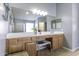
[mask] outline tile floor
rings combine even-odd
[[[79,56],[79,50],[78,50],[74,52],[72,52],[66,49],[62,48],[56,50],[52,50],[51,52],[48,50],[43,50],[38,52],[38,56]],[[8,56],[28,56],[28,53],[25,51],[21,52],[20,52],[7,55]]]

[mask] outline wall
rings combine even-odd
[[[68,48],[72,49],[72,4],[70,3],[59,3],[57,4],[56,5],[56,14],[57,18],[61,18],[63,21],[63,29],[65,37],[64,46]]]
[[[78,20],[78,16],[79,18],[78,13],[78,4],[77,3],[73,3],[72,6],[72,49],[74,50],[78,48],[79,43],[78,40],[79,42],[78,34],[79,33],[78,30],[79,32],[78,27],[79,29],[78,25],[79,27],[78,22],[79,24]]]
[[[79,30],[79,23],[78,24],[78,30]],[[78,5],[78,11],[79,9],[79,3]],[[78,12],[78,17],[79,15],[79,10]],[[78,31],[78,35],[79,35],[79,31]],[[79,45],[78,43],[78,48],[79,46]],[[78,41],[79,44],[79,41],[78,39]],[[77,18],[79,19],[79,17]],[[79,22],[79,20],[77,21]],[[79,36],[77,37],[79,38]]]
[[[79,9],[79,7],[77,3],[71,3],[73,4],[70,3],[66,4],[68,3],[64,3],[62,4],[57,4],[57,17],[62,19],[63,21],[63,29],[65,36],[64,46],[68,48],[72,49],[72,51],[73,51],[79,48],[79,35],[78,37],[79,33],[79,30],[78,32],[79,28],[79,22],[78,24],[79,20],[77,19],[79,19],[78,15],[79,15],[78,11],[79,13],[78,9],[79,11],[78,7]]]

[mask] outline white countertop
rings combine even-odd
[[[37,33],[38,34],[30,33],[8,33],[7,35],[7,39],[11,38],[24,37],[28,37],[39,36],[50,35],[63,34],[65,33],[61,32],[53,32],[55,33],[47,32],[42,32],[41,34]]]

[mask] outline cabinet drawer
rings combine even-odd
[[[43,40],[45,40],[45,36],[38,36],[37,39],[38,41]]]
[[[37,37],[32,37],[32,42],[36,42],[37,41]]]
[[[32,40],[30,36],[29,38],[27,37],[25,38],[23,38],[23,43],[27,43],[32,42]]]
[[[17,45],[17,39],[10,39],[8,40],[9,44],[10,45]]]
[[[22,49],[23,45],[21,44],[16,44],[18,45],[13,45],[9,46],[9,53],[13,53],[16,52],[24,50]]]

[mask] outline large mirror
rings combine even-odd
[[[9,32],[14,32],[12,33],[19,32],[40,32],[53,31],[53,29],[62,29],[62,23],[61,19],[57,19],[57,18],[51,15],[46,14],[46,12],[44,15],[40,14],[39,16],[39,13],[36,14],[31,11],[27,9],[27,10],[19,8],[13,7],[11,5],[10,10],[11,8],[11,14],[10,18],[14,18],[11,20],[10,21]],[[33,11],[35,11],[34,9]],[[38,11],[39,11],[39,10],[38,9]]]
[[[62,20],[60,19],[54,19],[56,20],[52,20],[51,23],[51,28],[54,29],[62,29]]]

